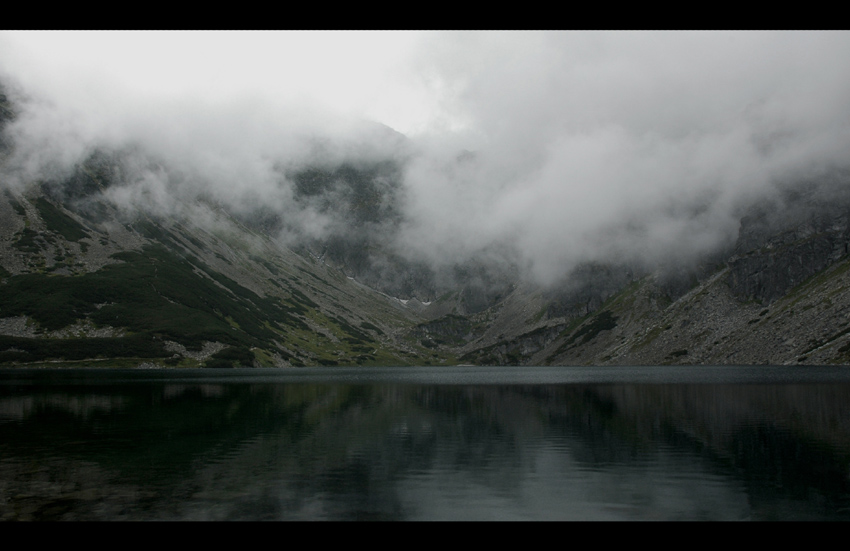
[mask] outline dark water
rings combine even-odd
[[[850,520],[850,368],[782,367],[644,368],[436,368],[241,370],[64,370],[0,370],[0,517],[4,520],[790,520]]]

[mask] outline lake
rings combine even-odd
[[[210,370],[0,370],[0,519],[12,520],[850,520],[850,367],[676,367],[497,367],[321,368]]]

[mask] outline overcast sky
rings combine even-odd
[[[116,94],[124,95],[128,101],[147,101],[151,99],[179,99],[200,100],[213,105],[241,99],[260,99],[278,104],[313,104],[319,108],[376,119],[406,134],[426,122],[434,108],[409,65],[422,33],[396,32],[164,32],[7,32],[2,35],[0,58],[5,70],[16,75],[27,88],[50,94],[58,88],[76,97],[93,95],[98,101],[113,101]]]
[[[778,182],[811,178],[850,163],[850,33],[842,32],[624,32],[602,33],[486,32],[315,32],[179,33],[173,32],[55,33],[4,32],[0,34],[0,79],[17,83],[41,103],[15,129],[18,141],[42,152],[26,158],[31,167],[72,161],[98,140],[145,143],[162,154],[190,160],[206,184],[224,199],[236,201],[247,193],[283,206],[287,199],[271,183],[270,159],[301,154],[301,138],[312,133],[354,137],[360,120],[377,120],[410,137],[419,156],[409,165],[405,181],[409,194],[406,225],[398,240],[404,250],[437,263],[479,255],[503,246],[541,282],[553,281],[578,261],[628,259],[658,262],[701,255],[735,238],[741,206],[768,193]],[[463,150],[475,153],[464,162],[455,162]]]

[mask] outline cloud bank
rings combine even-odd
[[[152,193],[163,206],[173,194],[187,200],[202,194],[244,211],[260,205],[286,214],[315,236],[346,231],[320,215],[295,206],[285,167],[366,157],[404,160],[401,227],[392,234],[397,252],[439,266],[481,258],[502,258],[518,264],[526,275],[543,284],[555,282],[580,263],[618,261],[649,266],[689,262],[734,242],[743,208],[772,194],[777,186],[811,181],[850,167],[850,33],[493,33],[421,33],[407,37],[390,62],[369,62],[399,36],[380,32],[358,58],[343,40],[312,65],[284,63],[274,86],[265,81],[211,95],[185,82],[172,94],[161,81],[133,88],[110,77],[109,67],[80,64],[71,71],[38,71],[41,61],[21,49],[17,35],[0,35],[0,78],[32,94],[26,108],[7,130],[17,146],[3,178],[8,185],[66,171],[98,145],[141,148],[176,171],[139,170],[120,200],[130,203]],[[379,96],[362,90],[383,90],[395,110],[415,113],[407,140],[368,119],[378,112],[363,100],[334,103],[329,86],[343,98],[347,84],[363,98]],[[329,71],[333,52],[346,51],[344,79],[316,78],[322,85],[311,96],[310,77]],[[309,40],[274,52],[280,59],[307,54],[327,37],[312,32]],[[255,54],[234,57],[258,71],[273,71],[253,41]],[[226,82],[234,64],[224,63],[215,79],[205,72],[200,82]],[[175,57],[191,61],[174,35],[169,43]],[[281,82],[300,82],[298,93],[283,94]],[[250,71],[232,74],[247,81]],[[133,70],[132,56],[121,71]]]
[[[407,174],[412,193],[409,244],[415,247],[423,234],[435,237],[422,245],[423,253],[447,248],[459,257],[498,243],[506,243],[539,280],[553,281],[578,262],[621,260],[648,263],[688,261],[735,239],[741,208],[771,192],[779,183],[816,178],[827,171],[847,167],[850,137],[850,69],[848,33],[453,33],[430,37],[432,44],[419,62],[444,93],[444,109],[463,121],[464,147],[475,152],[475,161],[445,171],[426,154]]]

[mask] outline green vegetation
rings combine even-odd
[[[252,367],[255,359],[253,353],[245,346],[227,348],[214,354],[206,363],[206,367],[211,368],[223,368],[246,367]]]
[[[10,204],[19,216],[26,217],[26,211],[24,207],[12,196],[11,192],[7,189],[4,192]]]
[[[0,336],[0,363],[23,363],[62,359],[71,361],[95,358],[114,358],[118,357],[146,359],[151,358],[163,358],[172,355],[164,350],[162,341],[151,339],[149,335],[138,334],[116,338],[93,338],[47,339]]]
[[[783,308],[788,309],[792,308],[801,300],[807,297],[812,288],[816,288],[823,285],[830,280],[844,274],[850,267],[850,256],[845,256],[844,258],[832,266],[810,277],[793,288],[783,297]]]
[[[254,255],[251,255],[250,258],[253,261],[265,267],[268,271],[274,275],[280,275],[280,272],[276,266],[272,263],[264,259]]]
[[[608,310],[604,310],[595,315],[590,323],[583,326],[570,337],[561,347],[564,351],[576,346],[584,344],[596,337],[600,332],[613,329],[616,325],[617,318]],[[582,336],[582,339],[578,344],[573,343]]]
[[[646,277],[644,279],[633,281],[622,290],[609,298],[603,304],[601,309],[605,310],[609,310],[613,308],[623,309],[623,310],[631,308],[635,302],[637,292],[646,281]]]
[[[87,319],[99,326],[122,327],[128,332],[127,336],[114,338],[32,339],[5,337],[0,342],[0,363],[29,363],[47,360],[73,360],[89,358],[159,358],[163,364],[183,366],[197,361],[170,357],[163,347],[164,341],[174,341],[190,349],[199,350],[205,342],[220,342],[228,345],[205,362],[206,367],[272,365],[275,353],[293,365],[376,365],[409,364],[411,359],[386,348],[365,331],[383,334],[379,327],[362,321],[359,328],[325,310],[299,290],[291,289],[288,298],[262,297],[191,257],[184,258],[160,245],[147,247],[141,252],[124,252],[113,255],[120,263],[107,265],[99,271],[72,277],[32,273],[9,277],[0,287],[0,317],[27,316],[45,331],[57,330]],[[143,224],[149,232],[174,243],[167,232],[152,224]]]
[[[322,212],[336,211],[350,218],[353,223],[357,225],[369,222],[382,222],[399,217],[396,206],[394,190],[398,187],[399,169],[393,162],[381,162],[365,164],[356,164],[346,162],[334,168],[307,168],[289,175],[295,186],[295,200],[302,202],[309,202],[319,207]]]
[[[100,343],[102,354],[88,344],[75,345],[88,350],[91,357],[102,355],[153,357],[161,356],[161,340],[173,340],[189,348],[199,349],[205,340],[222,342],[235,348],[214,359],[237,361],[251,365],[254,359],[244,352],[251,347],[269,348],[281,334],[292,328],[308,328],[295,312],[306,312],[305,301],[296,296],[287,301],[262,298],[231,280],[200,265],[179,257],[160,246],[152,246],[140,253],[126,252],[113,255],[123,263],[107,265],[100,271],[73,277],[27,274],[10,277],[0,288],[0,316],[30,316],[43,330],[57,330],[86,318],[102,326],[124,327],[134,336],[132,341],[117,339],[80,339],[81,342]],[[25,350],[34,358],[56,357],[52,347],[41,352],[35,349],[35,344],[24,342],[4,347]],[[25,361],[20,352],[4,355],[5,361]],[[139,352],[140,342],[146,342],[153,352],[146,355]],[[195,268],[199,268],[207,277],[197,274]]]
[[[40,239],[45,240],[41,238],[38,233],[26,227],[20,232],[20,238],[12,244],[12,246],[22,252],[29,253],[36,253],[41,252],[42,248],[38,241]]]
[[[170,232],[166,230],[152,220],[143,219],[145,220],[138,220],[132,224],[132,226],[128,228],[130,231],[134,230],[138,231],[141,235],[164,245],[180,250],[183,248],[179,240]]]
[[[48,230],[61,234],[68,241],[76,242],[85,237],[90,237],[89,233],[85,231],[84,227],[69,216],[65,214],[43,197],[39,197],[36,201],[35,205],[45,224]]]
[[[384,335],[384,333],[381,329],[374,325],[368,322],[364,321],[363,320],[360,324],[361,327],[365,329],[374,331],[375,332],[380,335]]]
[[[601,332],[606,330],[610,330],[616,327],[618,318],[612,314],[610,310],[602,310],[592,316],[590,323],[584,324],[588,317],[587,316],[574,320],[562,331],[561,335],[568,335],[577,327],[581,327],[561,344],[555,352],[548,356],[545,363],[549,364],[559,355],[569,350],[586,343],[593,339]],[[583,338],[580,342],[576,342],[579,338]]]

